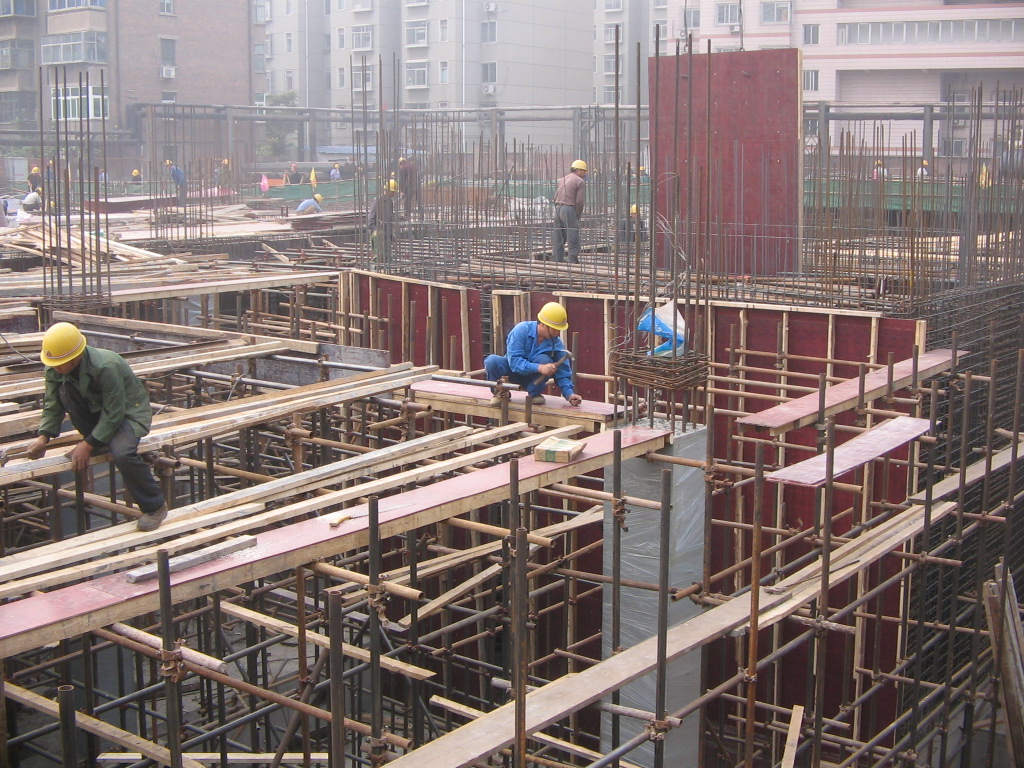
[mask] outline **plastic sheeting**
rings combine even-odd
[[[673,466],[671,537],[669,572],[669,586],[687,586],[701,579],[704,553],[704,508],[705,484],[703,470]],[[656,510],[627,508],[626,523],[628,530],[622,533],[622,578],[657,584],[659,579],[660,513]],[[653,591],[623,587],[622,592],[621,646],[626,649],[654,635],[657,628],[658,594]],[[695,651],[669,664],[667,709],[670,714],[699,696],[701,654]],[[697,768],[699,718],[696,714],[689,717],[682,728],[670,730],[666,739],[666,765],[676,768]],[[623,487],[627,495],[658,500],[661,493],[661,471],[670,465],[634,460],[623,464]],[[656,679],[652,673],[621,689],[620,704],[654,712]],[[662,453],[700,460],[705,458],[706,431],[702,429],[674,437],[674,444]],[[678,624],[700,612],[700,608],[688,600],[669,602],[669,627]],[[603,658],[611,657],[611,586],[604,589],[603,634]],[[606,509],[604,528],[604,573],[612,573],[612,521],[610,510]],[[653,766],[653,743],[648,742],[624,757],[627,762],[642,766]],[[625,741],[644,729],[645,722],[623,717],[621,721],[621,740]],[[610,750],[611,716],[605,713],[602,717],[602,751]],[[605,490],[612,491],[609,471]]]

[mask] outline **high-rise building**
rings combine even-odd
[[[330,95],[332,86],[330,64],[332,41],[328,23],[332,4],[331,0],[261,0],[259,17],[265,20],[265,39],[255,42],[254,55],[264,67],[266,79],[265,92],[277,94],[294,93],[295,107],[331,107]]]

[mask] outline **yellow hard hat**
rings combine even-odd
[[[630,213],[635,215],[638,214],[638,208],[637,204],[632,204],[630,209]]]
[[[322,194],[317,193],[319,194],[314,194],[313,199],[315,199],[318,203],[322,202],[323,198]]]
[[[227,165],[229,164],[229,160],[226,158],[222,160],[222,165]]]
[[[640,172],[644,172],[645,170],[645,166],[640,166],[639,169]]]
[[[393,192],[397,192],[399,188],[396,180],[392,179],[387,182],[387,190]]]
[[[172,161],[170,159],[166,159],[168,160],[165,160],[165,165],[170,166],[172,165]]]
[[[580,159],[576,159],[571,165],[571,170],[581,170],[588,171],[588,167],[586,162]]]
[[[407,161],[405,157],[400,157],[398,162],[401,163],[403,163]]]
[[[537,315],[538,321],[555,330],[563,331],[568,328],[567,314],[565,308],[557,302],[547,302],[540,310]]]
[[[133,169],[132,174],[133,175],[139,175],[140,173],[141,172],[137,169]]]
[[[922,163],[925,166],[929,165],[929,161],[927,160],[923,160]]]
[[[40,172],[40,168],[38,166],[34,166],[31,171],[33,173],[38,173]]]
[[[51,367],[59,366],[74,360],[82,354],[86,347],[86,338],[76,326],[67,322],[59,322],[50,327],[44,335],[40,355],[41,362],[45,365]]]

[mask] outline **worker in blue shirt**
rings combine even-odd
[[[323,196],[319,194],[315,194],[312,198],[306,199],[299,203],[296,209],[296,214],[303,215],[301,214],[319,213],[323,212],[320,204],[323,200]]]
[[[506,355],[489,355],[484,362],[487,380],[494,381],[506,376],[509,382],[517,384],[525,390],[532,403],[543,404],[545,400],[543,393],[549,379],[553,377],[564,398],[573,406],[578,406],[582,401],[581,396],[573,392],[571,361],[559,334],[568,328],[566,309],[556,302],[549,302],[539,310],[536,321],[519,322],[506,337]],[[490,400],[490,406],[500,405],[501,399],[497,394]]]

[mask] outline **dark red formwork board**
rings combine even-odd
[[[674,218],[664,207],[677,178],[680,182],[679,216],[687,218],[687,179],[692,179],[692,217],[703,233],[705,221],[728,237],[728,263],[708,263],[711,272],[770,275],[794,269],[798,258],[796,233],[801,220],[802,194],[802,81],[800,55],[797,49],[725,52],[680,57],[653,57],[649,61],[651,92],[652,170],[659,213]],[[710,166],[709,161],[709,116],[710,120]]]
[[[156,581],[130,583],[122,572],[0,605],[0,657],[7,657],[61,639],[70,639],[84,632],[159,608],[159,586]],[[256,534],[257,546],[173,574],[170,578],[176,601],[192,599],[226,587],[250,581],[324,557],[368,545],[366,505],[357,505],[345,510],[352,518],[333,528],[326,517],[305,520]],[[382,538],[397,535],[411,529],[507,499],[510,467],[507,462],[432,483],[379,501],[379,527]],[[614,432],[608,431],[587,437],[584,452],[570,463],[539,462],[529,455],[518,460],[520,492],[532,491],[612,463]],[[665,430],[631,427],[620,430],[622,449],[628,458],[664,447],[671,433]]]
[[[834,479],[898,448],[924,434],[930,427],[930,420],[903,416],[885,421],[839,445],[832,453],[832,475]],[[823,453],[766,475],[768,481],[815,488],[824,485],[829,476],[827,454]]]
[[[739,427],[757,427],[768,429],[773,436],[814,423],[818,419],[819,394],[814,392],[804,396],[737,420]],[[857,401],[860,389],[859,379],[853,378],[825,388],[825,417],[854,408]],[[947,369],[952,364],[954,353],[949,349],[939,349],[919,355],[917,362],[917,378],[922,380]],[[880,368],[865,374],[864,398],[867,403],[885,393],[889,382],[888,368]],[[892,389],[896,392],[912,382],[915,370],[913,358],[894,363],[892,375]]]

